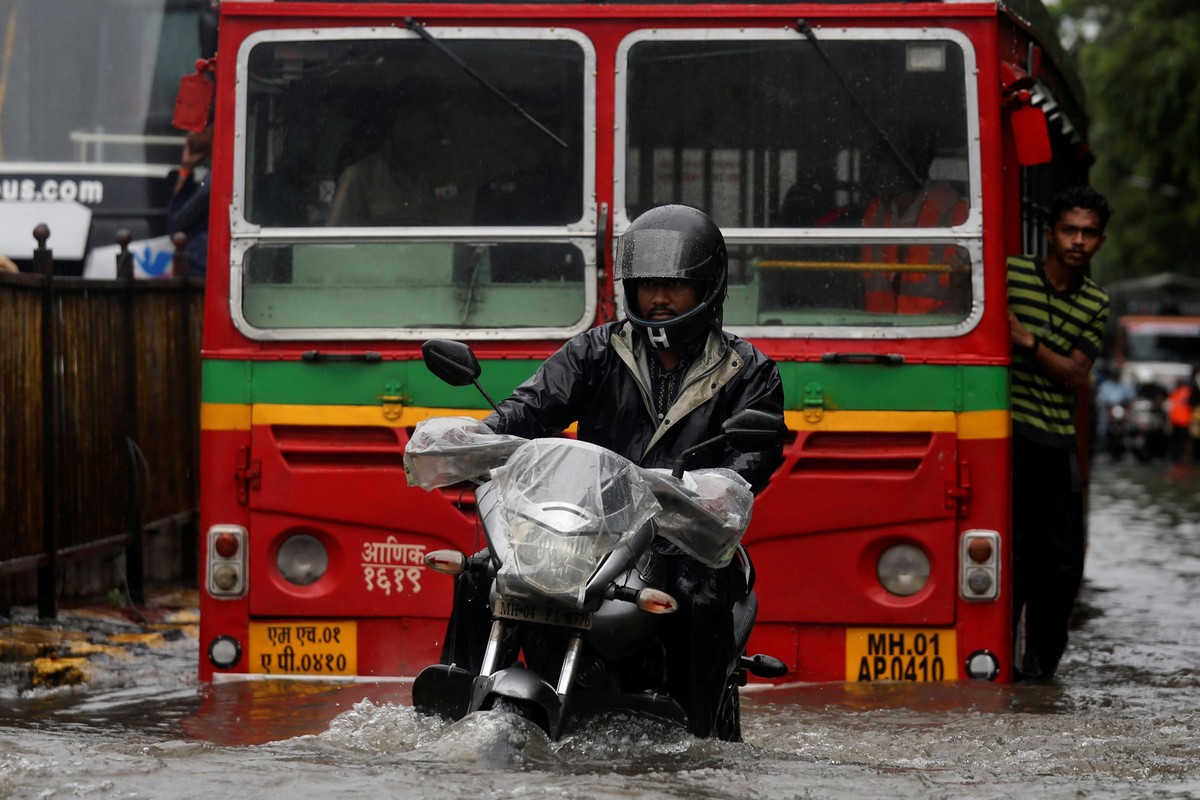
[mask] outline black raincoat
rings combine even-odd
[[[747,342],[729,333],[711,331],[703,349],[692,361],[682,387],[670,410],[660,419],[651,400],[649,372],[645,362],[645,344],[629,323],[616,322],[599,326],[573,338],[543,363],[537,372],[500,404],[501,416],[493,414],[484,421],[497,432],[533,438],[557,434],[577,421],[577,438],[609,449],[642,466],[670,468],[682,451],[720,435],[722,423],[738,412],[751,407],[783,418],[783,389],[776,364]],[[727,467],[741,474],[757,492],[764,488],[781,459],[781,450],[744,454],[719,444],[688,467],[693,468]]]

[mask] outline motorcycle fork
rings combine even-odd
[[[568,643],[555,693],[562,697],[567,695],[574,681],[583,645],[581,633],[574,633]]]
[[[566,697],[574,681],[583,647],[582,633],[574,633],[569,639],[555,691],[559,696]],[[497,618],[492,624],[479,675],[486,678],[495,672],[500,651],[506,630],[506,624]]]
[[[505,623],[496,618],[492,623],[479,674],[484,677],[489,676],[495,672],[497,662],[505,630]]]

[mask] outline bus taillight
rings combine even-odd
[[[960,565],[960,582],[962,597],[967,600],[994,600],[999,596],[1000,576],[999,535],[996,531],[982,530],[971,530],[964,532],[961,542]]]
[[[228,598],[241,597],[246,591],[246,544],[247,532],[245,528],[235,525],[214,525],[208,531],[208,542],[207,587],[209,594],[215,597]]]

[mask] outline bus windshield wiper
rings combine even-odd
[[[884,128],[875,120],[837,66],[832,61],[806,19],[802,18],[797,20],[796,28],[811,44],[851,101],[874,130],[882,142],[918,187],[924,182],[906,157],[896,146]]]
[[[405,17],[405,26],[449,58],[481,85],[507,104],[517,113],[528,121],[556,143],[564,148],[568,147],[567,143],[526,111],[515,101],[477,72],[442,42],[431,34],[421,23],[410,17]]]

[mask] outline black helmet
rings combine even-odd
[[[728,263],[723,235],[711,218],[697,209],[682,205],[664,205],[650,210],[638,217],[618,240],[614,259],[615,277],[623,281],[627,319],[658,349],[672,349],[680,347],[720,323],[722,308],[727,291]],[[699,287],[700,301],[692,310],[670,320],[646,320],[639,316],[636,287],[638,279],[665,278],[694,281]]]

